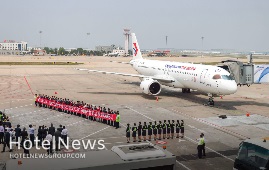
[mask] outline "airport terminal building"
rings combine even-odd
[[[95,49],[97,51],[105,51],[106,53],[111,52],[113,51],[114,47],[112,46],[96,46]]]
[[[98,45],[100,46],[96,46],[95,49],[97,51],[103,51],[107,53],[112,52],[114,50],[123,50],[123,48],[122,47],[113,45],[109,46],[104,46]]]
[[[0,55],[17,55],[24,51],[27,51],[27,42],[22,41],[20,42],[16,42],[13,40],[4,40],[4,41],[0,43]]]

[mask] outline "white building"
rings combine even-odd
[[[13,40],[4,40],[4,42],[0,43],[0,50],[16,51],[27,51],[27,42],[22,41],[20,42],[16,42]]]
[[[114,53],[116,53],[120,56],[125,56],[125,50],[120,49],[118,48],[119,49],[114,49],[112,53],[116,54]]]

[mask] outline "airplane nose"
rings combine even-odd
[[[237,89],[237,83],[234,81],[228,80],[224,80],[226,81],[222,81],[221,84],[219,93],[225,95],[233,94],[236,93]]]
[[[236,93],[237,89],[237,85],[235,81],[233,81],[233,83],[232,81],[228,87],[228,90],[230,94]]]

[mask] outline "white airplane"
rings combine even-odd
[[[141,79],[140,87],[145,94],[154,95],[158,95],[161,91],[162,85],[177,88],[181,88],[183,93],[190,93],[190,89],[197,90],[206,93],[209,97],[209,101],[213,102],[214,106],[213,95],[227,95],[235,93],[237,90],[237,84],[228,71],[216,66],[197,64],[184,63],[167,61],[149,60],[143,59],[140,50],[136,37],[134,33],[131,33],[132,39],[133,57],[130,63],[133,67],[139,74],[130,74],[111,72],[95,70],[81,69],[77,70],[86,70],[90,72],[96,72],[106,74],[113,74],[117,75],[137,77]]]
[[[108,56],[113,57],[113,56],[116,57],[120,54],[118,53],[109,53]]]

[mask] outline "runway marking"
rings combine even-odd
[[[114,142],[120,144],[125,142]]]
[[[229,160],[234,162],[234,160],[216,151],[206,146],[207,149],[212,151],[221,156]],[[190,138],[185,135],[184,134],[184,138],[188,139],[190,139],[188,140],[192,142],[196,144],[198,143],[194,140]],[[139,112],[133,109],[129,108],[130,109],[136,112],[136,113],[140,113]],[[142,114],[141,115],[147,118],[149,118],[149,117]],[[151,117],[150,120],[153,120]]]
[[[187,125],[191,128],[194,129],[203,133],[207,133],[203,130],[202,130],[190,125]]]
[[[110,127],[111,126],[106,126],[106,127],[91,134],[84,137],[78,140],[82,140],[88,137],[100,132]]]
[[[188,170],[192,170],[186,166],[178,161],[176,160],[177,163],[183,167]]]
[[[189,115],[174,109],[171,110],[178,113],[179,113],[195,120],[204,124],[206,124],[212,127],[214,127],[220,130],[222,130],[227,133],[234,136],[238,136],[236,137],[240,136],[246,139],[250,139],[249,137],[245,136],[233,131],[229,130],[225,128],[212,123],[210,123],[206,121],[196,117],[192,116]]]
[[[181,142],[186,141],[186,140],[179,139],[178,142]]]
[[[39,123],[40,122],[47,121],[47,120],[55,118],[59,116],[60,115],[60,116],[64,114],[59,114],[59,115],[51,116],[53,117],[46,118],[42,120],[39,120],[31,122],[30,124]],[[28,124],[26,124],[21,125],[24,126]],[[35,110],[34,112],[36,112]],[[44,108],[44,110],[45,110],[45,109]]]
[[[219,155],[233,162],[234,162],[234,160],[216,151],[210,148],[209,148],[206,146],[207,149],[212,151],[213,152],[214,152]],[[183,137],[186,138],[193,143],[197,144],[197,141],[194,140],[186,136]]]
[[[17,109],[20,108],[27,107],[28,105],[24,105],[26,106],[17,106],[13,108],[8,108],[4,110],[7,110]],[[31,105],[33,104],[29,104],[29,107]]]
[[[30,86],[30,85],[27,80],[25,76],[24,77],[24,78],[33,96],[34,94]]]
[[[77,122],[71,123],[65,126],[73,126],[73,125],[84,121],[86,120],[82,120]]]
[[[127,128],[124,124],[120,123],[120,125],[125,126],[123,127]]]
[[[155,120],[137,111],[127,106],[124,106],[127,108],[145,117],[153,121],[155,121]]]

